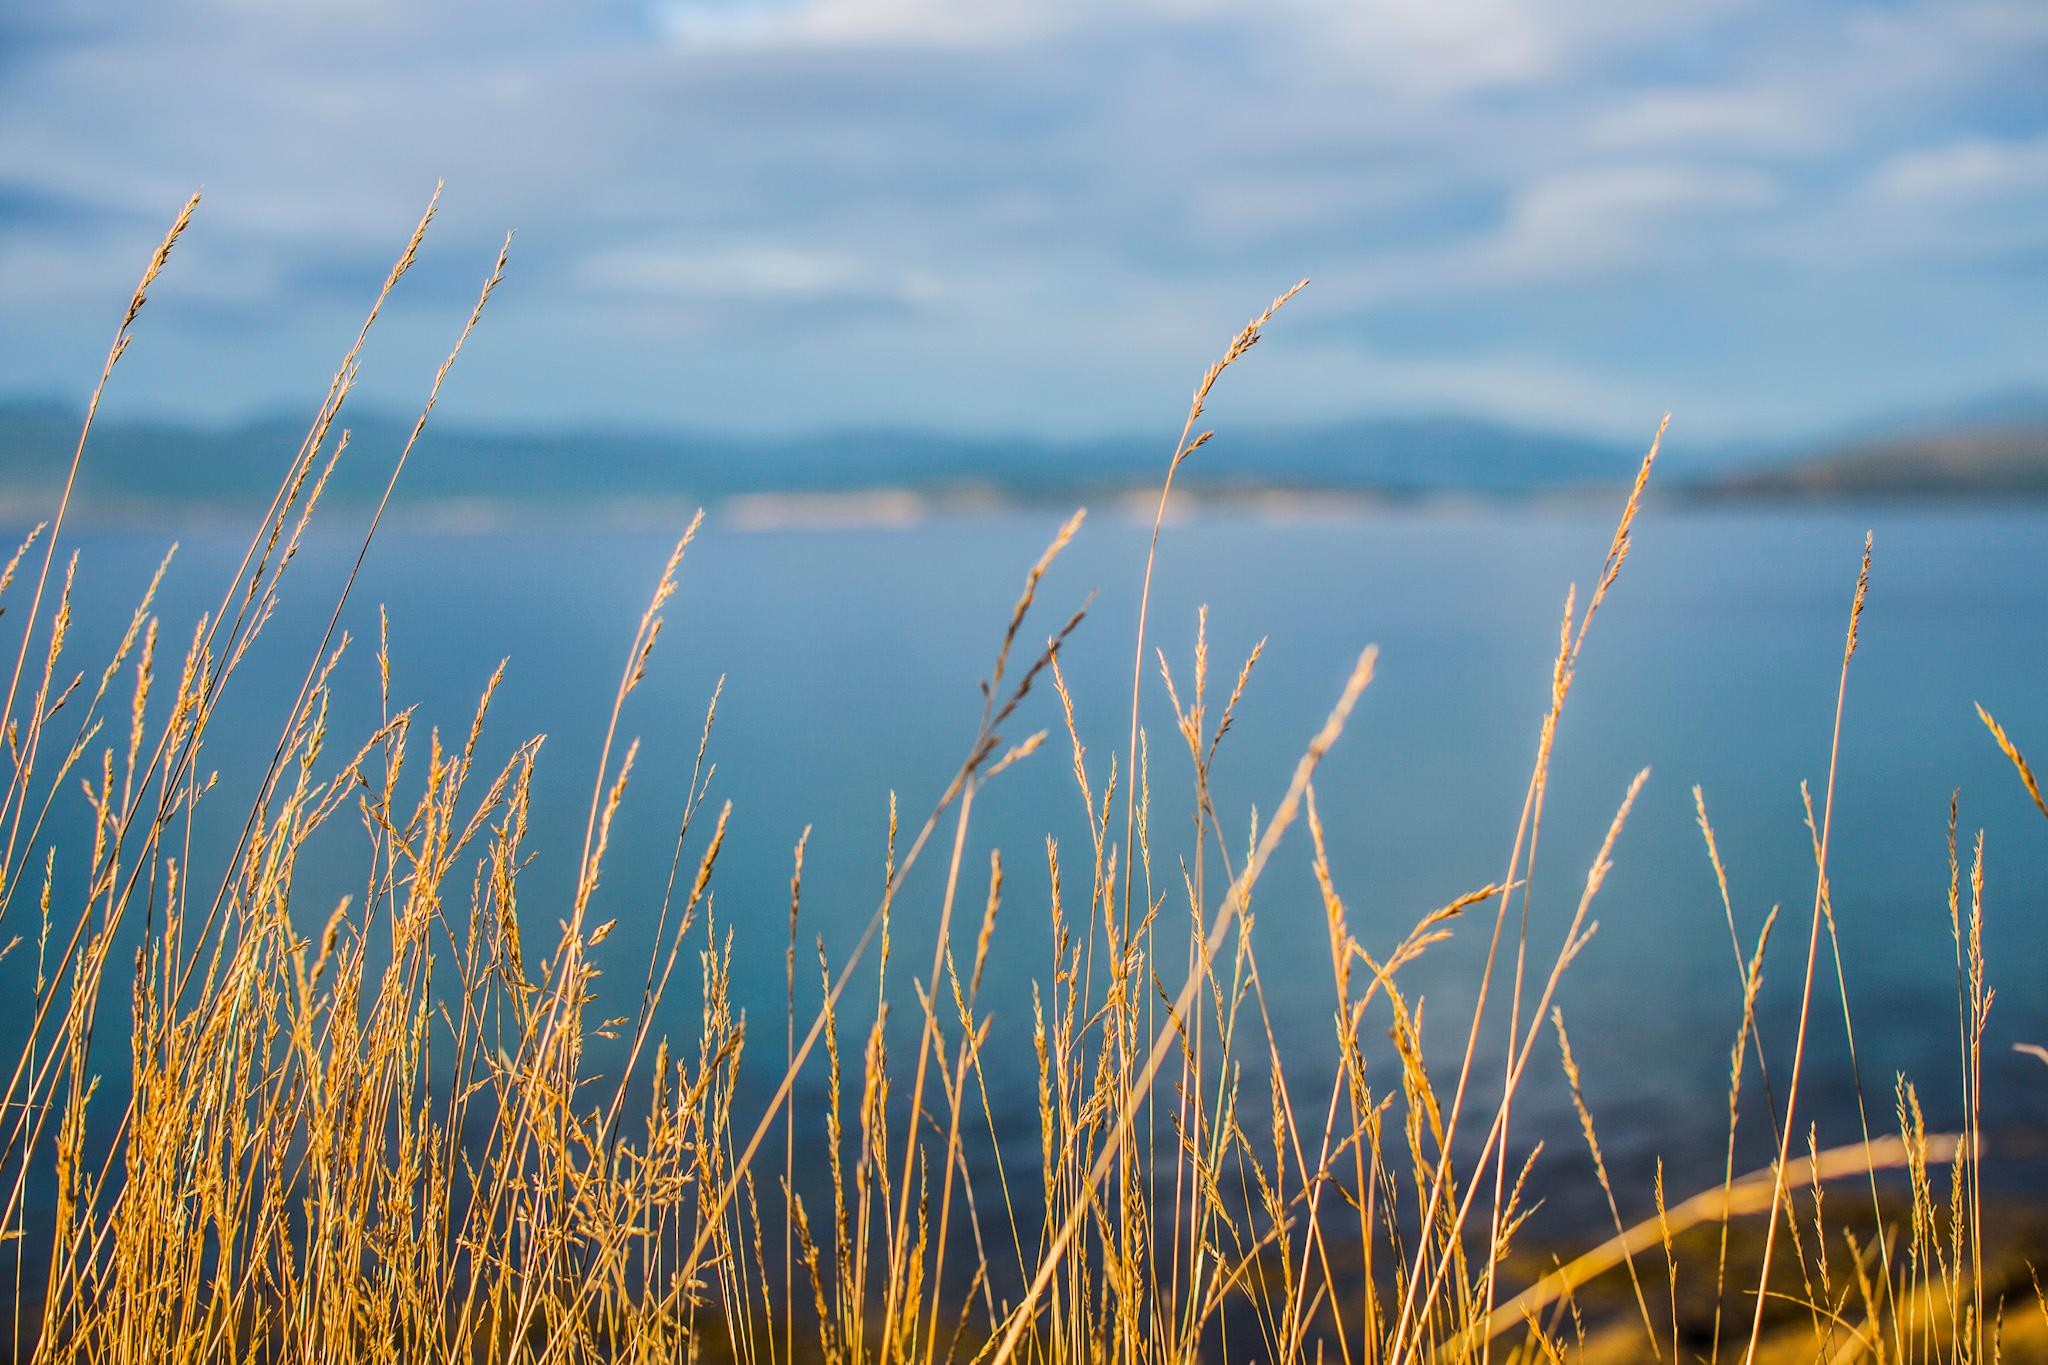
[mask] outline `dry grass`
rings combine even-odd
[[[952,780],[915,828],[890,821],[880,902],[845,960],[816,959],[822,1008],[797,1012],[804,843],[792,855],[783,1057],[748,1032],[731,994],[738,935],[709,897],[730,811],[705,819],[712,699],[637,1000],[601,987],[602,873],[638,752],[624,729],[696,525],[675,546],[624,658],[592,787],[571,902],[523,906],[538,739],[486,759],[490,684],[458,742],[418,734],[379,641],[383,723],[336,749],[327,716],[356,556],[232,848],[193,848],[215,782],[201,756],[349,438],[340,421],[366,337],[434,216],[430,204],[341,364],[233,577],[166,666],[152,583],[93,687],[68,661],[74,557],[59,563],[69,495],[6,568],[36,567],[7,698],[0,914],[36,915],[32,1009],[0,1106],[0,1264],[11,1279],[16,1357],[102,1361],[986,1361],[1773,1359],[1980,1361],[2040,1348],[2048,1306],[1986,1241],[1978,1122],[1986,1016],[1983,841],[1951,859],[1962,1133],[1929,1134],[1911,1081],[1895,1085],[1890,1131],[1822,1150],[1800,1108],[1825,929],[1854,1067],[1854,1036],[1827,878],[1834,772],[1813,833],[1815,883],[1796,1036],[1764,1043],[1756,1010],[1775,910],[1746,949],[1703,794],[1694,794],[1734,953],[1725,1170],[1706,1191],[1668,1201],[1660,1165],[1651,1219],[1625,1221],[1566,1035],[1560,996],[1647,772],[1628,786],[1556,938],[1532,931],[1533,877],[1554,746],[1598,609],[1621,578],[1659,442],[1652,441],[1584,607],[1568,595],[1524,803],[1502,875],[1387,937],[1349,913],[1316,799],[1314,776],[1373,677],[1365,649],[1266,815],[1238,825],[1213,800],[1211,771],[1256,670],[1256,648],[1213,711],[1205,617],[1186,671],[1145,652],[1159,522],[1144,564],[1128,731],[1106,763],[1086,743],[1059,656],[1082,613],[1038,629],[1041,578],[1081,526],[1077,513],[1030,571],[994,652],[977,727]],[[981,1004],[986,968],[1009,919],[1000,855],[981,880],[965,856],[977,796],[1049,737],[1018,728],[1027,694],[1050,684],[1089,843],[1046,847],[1053,960],[1032,994],[1039,1128],[1033,1170],[997,1119],[985,1057],[1025,1039]],[[1607,1241],[1550,1269],[1518,1243],[1542,1183],[1512,1124],[1549,1021],[1615,1231]],[[1275,1036],[1251,932],[1255,889],[1278,856],[1312,864],[1331,961],[1328,1093],[1288,1074],[1305,1041]],[[1455,1075],[1433,1075],[1406,969],[1485,906],[1493,916],[1469,1018],[1451,1021]],[[1152,666],[1174,713],[1196,815],[1184,845],[1158,838],[1141,704]],[[898,895],[937,837],[947,850],[935,934],[905,990],[891,932]],[[295,873],[305,844],[335,816],[361,822],[367,862],[357,888],[307,886]],[[126,1099],[95,1105],[94,1040],[103,1007],[128,1008]],[[1164,482],[1208,440],[1196,428],[1213,389],[1295,290],[1235,337],[1198,386]],[[1776,1161],[1738,1177],[1735,1155],[1753,1057]],[[94,820],[91,850],[45,846],[45,818],[82,783]],[[103,391],[197,198],[154,253],[109,352]],[[412,441],[506,267],[502,252],[424,404]],[[1836,744],[1871,564],[1866,550],[1843,651]],[[695,978],[696,1038],[672,1040],[678,966]],[[872,972],[880,1004],[864,1021],[842,1014],[848,983]],[[824,1112],[793,1113],[797,1079],[823,1070]],[[1983,718],[2038,804],[2032,770],[1989,714]],[[82,899],[60,893],[57,861],[87,860]],[[1161,924],[1185,919],[1190,948],[1162,956]],[[1368,1063],[1367,1030],[1391,1036],[1392,1060]],[[1766,1056],[1790,1060],[1779,1102]],[[8,966],[26,992],[29,949]]]

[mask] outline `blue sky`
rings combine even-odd
[[[1173,427],[1191,381],[1236,325],[1299,275],[1315,279],[1220,401],[1246,421],[1449,410],[1634,435],[1672,408],[1680,431],[1715,439],[1817,432],[2048,379],[2048,7],[2035,0],[1853,3],[1212,0],[668,0],[647,4],[421,4],[408,0],[29,5],[7,0],[0,16],[0,394],[78,395],[91,380],[140,263],[189,190],[207,197],[119,379],[112,410],[213,419],[311,404],[437,177],[448,180],[441,223],[367,359],[365,402],[414,404],[508,227],[519,229],[510,278],[446,393],[446,411],[467,421],[788,430],[868,423],[1058,433]]]

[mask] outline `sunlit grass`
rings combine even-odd
[[[645,968],[601,975],[603,871],[639,753],[627,721],[698,525],[677,541],[620,664],[568,902],[536,901],[525,880],[539,739],[504,748],[484,735],[496,676],[461,736],[421,735],[379,640],[382,721],[369,735],[332,735],[329,702],[353,571],[339,584],[326,628],[230,847],[194,816],[217,792],[203,749],[215,727],[238,724],[228,684],[281,603],[280,588],[348,438],[341,421],[365,338],[432,221],[430,204],[353,342],[215,610],[164,635],[150,585],[111,659],[77,674],[67,652],[75,558],[63,548],[69,493],[0,577],[32,579],[7,701],[0,914],[35,920],[3,955],[29,1021],[0,1099],[1,1222],[16,1355],[39,1360],[994,1361],[1737,1359],[1989,1360],[2048,1326],[2048,1305],[1986,1238],[1980,1170],[1981,1052],[1992,993],[1982,949],[1984,845],[1951,850],[1957,1062],[1963,1131],[1928,1133],[1912,1081],[1870,1095],[1857,1143],[1824,1149],[1801,1104],[1808,1043],[1838,995],[1853,1067],[1854,1036],[1828,884],[1833,769],[1811,825],[1816,885],[1810,912],[1739,925],[1703,793],[1694,801],[1731,935],[1727,1106],[1691,1122],[1727,1126],[1725,1169],[1704,1191],[1616,1192],[1568,1040],[1566,984],[1646,773],[1627,786],[1554,939],[1529,930],[1554,745],[1601,606],[1621,582],[1663,431],[1650,444],[1587,595],[1566,597],[1525,799],[1499,876],[1386,936],[1349,912],[1314,779],[1374,675],[1366,647],[1262,813],[1220,811],[1211,774],[1255,678],[1259,649],[1212,681],[1204,614],[1191,661],[1147,651],[1147,613],[1173,474],[1201,449],[1210,393],[1300,287],[1277,298],[1202,377],[1169,460],[1141,580],[1128,724],[1106,747],[1076,710],[1059,657],[1082,611],[1040,625],[1042,577],[1083,524],[1061,526],[996,630],[974,738],[922,819],[888,826],[879,899],[853,951],[836,962],[799,944],[805,843],[793,848],[788,913],[715,914],[711,893],[731,808],[709,809],[717,697],[711,699]],[[1020,911],[1005,905],[1003,855],[967,862],[976,798],[1021,761],[1069,763],[1087,844],[1043,844],[1052,953],[1027,1021],[993,1019],[981,986]],[[1312,865],[1321,903],[1264,910],[1328,941],[1328,1006],[1326,1039],[1276,1037],[1250,929],[1254,889],[1280,856]],[[1570,1095],[1614,1233],[1571,1259],[1549,1260],[1517,1241],[1560,1165],[1541,1166],[1514,1121],[1532,1085]],[[1403,971],[1457,931],[1485,940],[1470,1016],[1429,1022]],[[1806,930],[1797,1034],[1765,1040],[1756,1012],[1771,935]],[[1037,1137],[1002,1130],[985,1063],[992,1047],[1035,1057]],[[737,1011],[732,964],[737,953],[785,955],[783,1037]],[[347,887],[299,875],[307,842],[334,820],[361,825],[363,874]],[[920,861],[944,861],[933,942],[893,938],[897,897]],[[197,197],[154,254],[111,348],[71,469],[89,457],[91,418]],[[453,361],[506,272],[501,251],[385,487],[388,503]],[[129,1033],[126,1094],[96,1098],[100,1026]],[[1195,821],[1171,838],[1151,821],[1154,780],[1189,782]],[[46,818],[85,789],[92,846],[50,848]],[[1847,606],[1836,746],[1870,569],[1868,549]],[[1139,718],[1150,688],[1170,701],[1177,735],[1156,754]],[[1739,1173],[1736,1135],[1767,1125],[1776,1161]],[[1325,1049],[1328,1086],[1289,1073],[1309,1046]],[[878,983],[872,1016],[841,1011],[856,977]],[[797,1109],[798,1078],[822,1074],[823,1112]],[[1024,721],[1033,691],[1058,701],[1049,732]],[[813,972],[823,1005],[799,1015],[798,976]],[[63,892],[57,861],[87,869],[82,897]],[[1984,718],[2039,804],[2020,749]],[[1368,1029],[1391,1037],[1391,1057],[1368,1063]]]

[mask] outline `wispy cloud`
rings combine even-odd
[[[1872,188],[1883,198],[1911,201],[1968,199],[1972,201],[2032,196],[2048,186],[2048,135],[2005,140],[1979,137],[1900,154],[1881,163],[1872,178]]]
[[[627,293],[653,293],[688,301],[811,301],[884,300],[908,305],[940,298],[940,285],[928,276],[831,252],[763,243],[725,245],[713,244],[627,247],[594,254],[578,263],[577,277],[597,289]]]
[[[1604,167],[1564,173],[1533,184],[1517,195],[1498,233],[1474,245],[1471,258],[1481,281],[1614,271],[1664,259],[1666,246],[1678,239],[1696,240],[1700,233],[1724,230],[1731,219],[1752,218],[1774,202],[1775,185],[1757,171],[1670,164]]]

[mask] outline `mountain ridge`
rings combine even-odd
[[[1070,440],[945,435],[908,429],[856,428],[788,438],[635,431],[499,431],[431,424],[404,479],[412,498],[595,502],[645,496],[717,499],[759,493],[852,493],[886,488],[928,492],[976,491],[1021,498],[1155,486],[1170,451],[1158,440],[1119,435]],[[1272,487],[1406,494],[1446,491],[1515,495],[1624,477],[1641,452],[1620,442],[1447,416],[1388,418],[1238,433],[1188,464],[1180,475],[1193,490]],[[103,421],[94,427],[77,494],[87,506],[100,503],[234,503],[268,499],[281,469],[304,437],[303,424],[272,416],[217,429],[157,421]],[[0,493],[17,496],[59,487],[76,440],[78,417],[56,403],[0,404]],[[350,420],[352,453],[372,456],[344,462],[329,495],[345,502],[375,495],[411,424],[381,413]]]
[[[431,423],[403,477],[404,505],[551,514],[764,497],[845,498],[888,493],[939,501],[1036,502],[1132,494],[1158,487],[1168,451],[1159,440],[1124,434],[1078,439],[977,436],[874,427],[778,437],[640,430],[497,430]],[[1633,473],[1641,446],[1606,438],[1449,414],[1371,417],[1310,426],[1236,428],[1183,467],[1177,484],[1196,497],[1227,498],[1255,493],[1334,494],[1393,500],[1438,496],[1521,498],[1610,486]],[[2029,394],[1928,416],[1865,424],[1835,439],[1801,444],[1724,443],[1691,451],[1688,470],[1662,482],[1665,495],[1703,499],[1893,497],[2048,497],[2048,400]],[[268,416],[216,428],[158,420],[103,420],[94,428],[73,500],[81,515],[229,511],[267,503],[280,473],[305,434],[302,419]],[[60,402],[0,402],[0,504],[22,508],[58,493],[77,439],[79,413]],[[351,446],[326,494],[339,505],[362,505],[378,498],[412,422],[370,412],[350,421]]]

